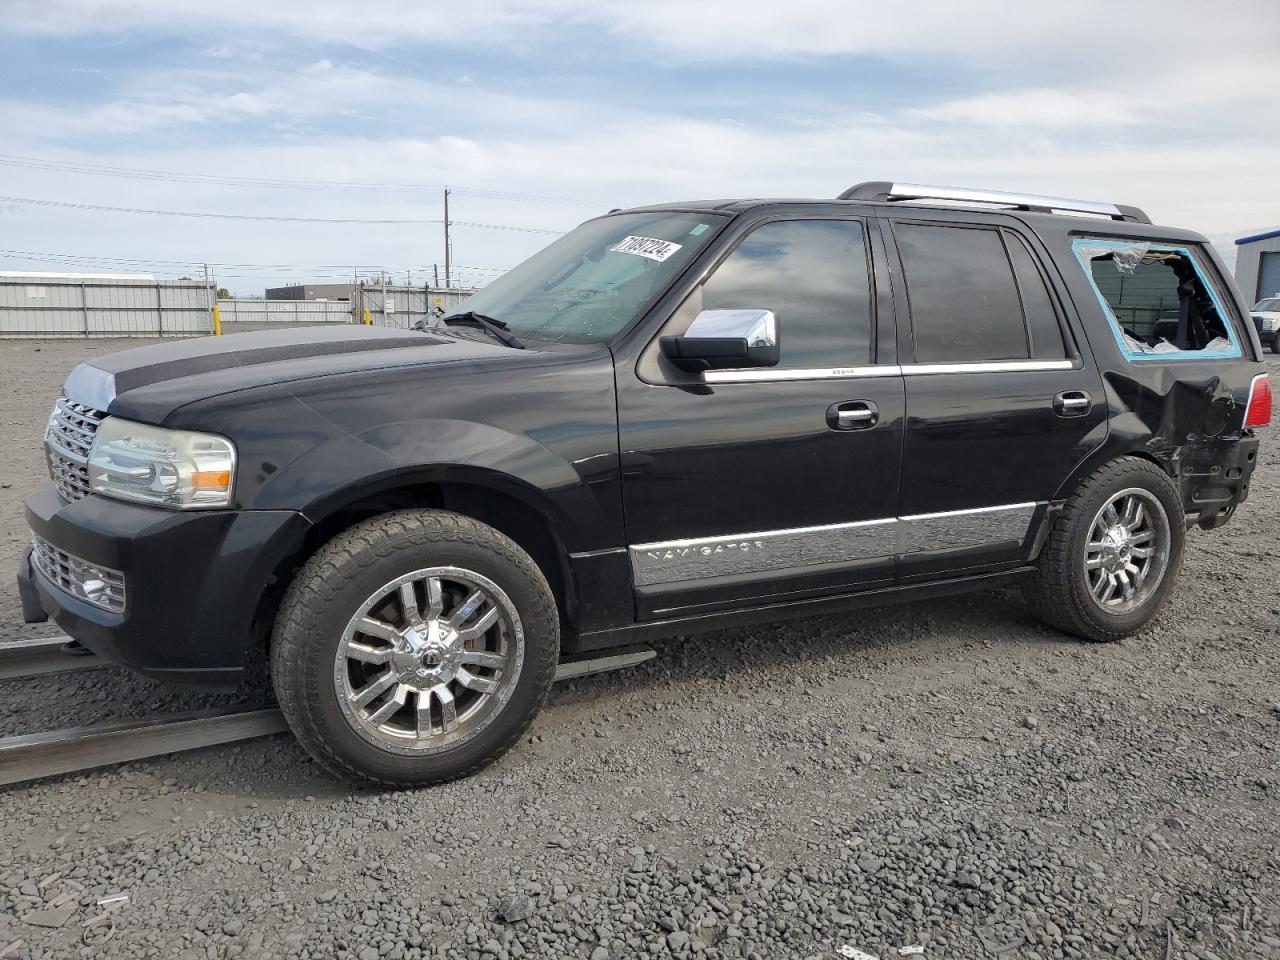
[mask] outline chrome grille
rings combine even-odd
[[[123,613],[125,609],[125,587],[124,576],[120,571],[90,563],[61,550],[39,537],[35,537],[33,543],[32,561],[34,568],[57,588],[100,609],[115,613]]]
[[[50,475],[61,497],[68,502],[80,499],[89,493],[87,461],[91,445],[105,413],[65,398],[57,399],[46,430],[45,443]]]

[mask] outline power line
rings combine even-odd
[[[395,183],[269,178],[193,173],[102,165],[83,162],[0,154],[0,165],[56,172],[151,181],[159,181],[262,188],[315,189],[328,190],[341,189],[438,192],[439,185],[420,183]],[[579,198],[557,197],[474,187],[450,187],[457,192],[479,198],[524,202],[587,206],[598,208],[605,204]]]
[[[114,272],[127,271],[176,276],[197,274],[207,265],[219,279],[278,281],[294,278],[293,282],[304,283],[326,282],[339,283],[351,281],[354,272],[357,278],[375,276],[385,273],[396,275],[411,273],[426,277],[432,274],[436,265],[423,263],[386,263],[370,265],[333,264],[327,265],[283,264],[242,264],[195,261],[146,260],[134,258],[111,258],[58,254],[43,254],[26,251],[0,250],[0,264],[7,262],[20,263],[28,267],[42,265],[48,268]],[[482,285],[495,279],[506,272],[502,267],[454,266],[454,277],[465,284]]]
[[[45,252],[0,248],[0,255],[16,259],[71,260],[143,265],[160,265],[185,267],[205,265],[222,268],[249,268],[279,270],[321,270],[340,269],[349,271],[353,268],[375,270],[387,269],[406,270],[423,270],[432,265],[419,262],[382,262],[371,264],[347,263],[277,263],[221,262],[210,260],[169,260],[157,258],[136,258],[114,257],[104,255]],[[511,268],[474,265],[454,265],[461,269],[501,273]]]
[[[14,203],[112,213],[242,221],[322,224],[421,225],[442,224],[442,219],[384,218],[319,218],[161,210],[142,208],[132,208],[8,196],[0,196],[0,203]],[[482,223],[469,221],[450,221],[455,225],[480,229],[560,235],[563,231],[533,227]]]

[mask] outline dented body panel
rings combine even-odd
[[[1210,527],[1222,524],[1245,498],[1257,457],[1258,442],[1243,425],[1253,378],[1265,372],[1260,341],[1245,304],[1208,240],[1195,232],[1138,224],[1099,223],[1091,219],[1039,216],[1026,219],[1045,246],[1082,327],[1105,390],[1108,429],[1106,439],[1063,479],[1057,497],[1065,500],[1084,477],[1118,456],[1137,455],[1154,461],[1178,481],[1188,521]],[[1239,358],[1201,360],[1187,357],[1151,362],[1132,362],[1118,346],[1088,278],[1077,266],[1071,245],[1077,238],[1098,236],[1156,243],[1175,243],[1192,248],[1225,307],[1243,353]]]

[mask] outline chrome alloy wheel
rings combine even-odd
[[[454,748],[474,737],[498,716],[516,686],[524,658],[524,635],[518,612],[506,593],[495,583],[472,571],[455,567],[433,567],[408,573],[380,587],[360,607],[347,626],[335,654],[334,679],[338,702],[351,727],[364,739],[385,750],[404,755],[428,755]]]
[[[1170,544],[1169,522],[1164,506],[1154,494],[1143,488],[1134,487],[1117,492],[1102,506],[1091,524],[1085,548],[1084,573],[1091,598],[1103,611],[1116,614],[1128,613],[1145,602],[1159,586],[1168,563]]]

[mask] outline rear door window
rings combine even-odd
[[[1023,239],[1010,231],[1002,231],[1012,261],[1030,337],[1031,357],[1035,359],[1062,359],[1067,356],[1058,308],[1044,276],[1043,271]]]
[[[1130,360],[1223,358],[1241,356],[1240,340],[1223,301],[1211,284],[1191,247],[1100,238],[1078,238],[1072,248],[1090,280],[1124,356]]]
[[[1018,284],[1002,232],[994,227],[962,226],[897,222],[893,229],[902,263],[911,317],[917,363],[943,363],[1022,360],[1032,357],[1032,345]],[[1030,296],[1049,297],[1033,263],[1026,263],[1023,270]],[[1062,357],[1060,333],[1056,347],[1046,331],[1044,350]],[[1036,309],[1048,323],[1057,324],[1055,313],[1045,314],[1043,302]]]

